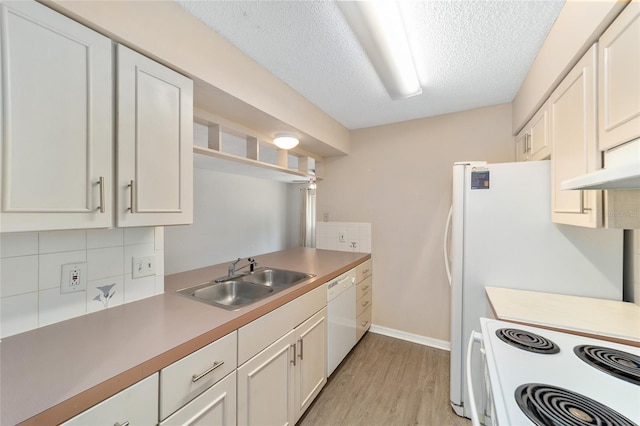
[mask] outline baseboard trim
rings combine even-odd
[[[431,338],[406,332],[372,324],[369,330],[370,332],[387,336],[411,342],[443,350],[450,351],[450,342]]]

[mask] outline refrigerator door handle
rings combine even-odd
[[[443,246],[445,266],[449,284],[451,287],[452,283],[451,267],[449,257],[449,238],[452,216],[452,211],[453,205],[451,205],[449,210],[444,233],[444,239]]]

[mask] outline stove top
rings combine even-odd
[[[640,368],[640,348],[554,331],[482,318],[481,323],[487,370],[493,401],[493,421],[501,425],[640,425],[640,385],[637,374]],[[522,350],[521,343],[535,348]],[[517,336],[518,343],[511,342],[509,337]]]
[[[515,392],[516,402],[533,423],[539,426],[558,425],[588,425],[611,426],[636,426],[633,422],[614,410],[594,400],[583,395],[569,390],[554,386],[536,383],[530,383],[519,386]]]
[[[575,354],[582,360],[588,364],[593,366],[610,375],[640,386],[640,357],[627,352],[624,352],[607,347],[588,345],[581,345],[574,348]]]
[[[496,331],[496,336],[506,343],[527,351],[545,354],[553,354],[559,352],[559,348],[553,341],[534,333],[520,329],[510,328],[502,328]]]

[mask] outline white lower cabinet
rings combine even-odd
[[[326,347],[327,343],[326,330],[326,307],[324,307],[301,324],[286,334],[238,368],[238,425],[294,425],[318,394],[326,382]]]
[[[236,369],[237,363],[237,332],[234,331],[185,357],[164,368],[160,372],[160,419],[163,420],[179,409]]]
[[[140,425],[144,426],[157,424],[158,420],[158,372],[135,384],[102,402],[81,413],[61,425],[66,426],[76,425],[81,426],[91,425],[95,426],[102,425],[109,426],[126,424],[130,426]]]
[[[295,363],[295,419],[298,420],[319,393],[327,381],[326,373],[327,369],[327,309],[324,308],[295,329],[296,343],[297,347],[296,354],[297,358]]]
[[[192,425],[209,426],[236,426],[236,372],[234,371],[226,377],[197,397],[192,401],[177,411],[161,423],[160,426],[173,426],[181,425],[188,426]]]
[[[238,393],[237,400],[238,412],[237,417],[238,425],[294,425],[294,371],[293,367],[294,357],[293,349],[294,345],[294,331],[292,330],[270,346],[238,368]]]

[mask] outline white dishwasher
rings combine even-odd
[[[355,279],[356,281],[355,268],[336,278],[328,284],[327,290],[328,326],[327,337],[328,341],[327,348],[328,352],[327,373],[328,378],[353,347],[356,342],[356,296]]]

